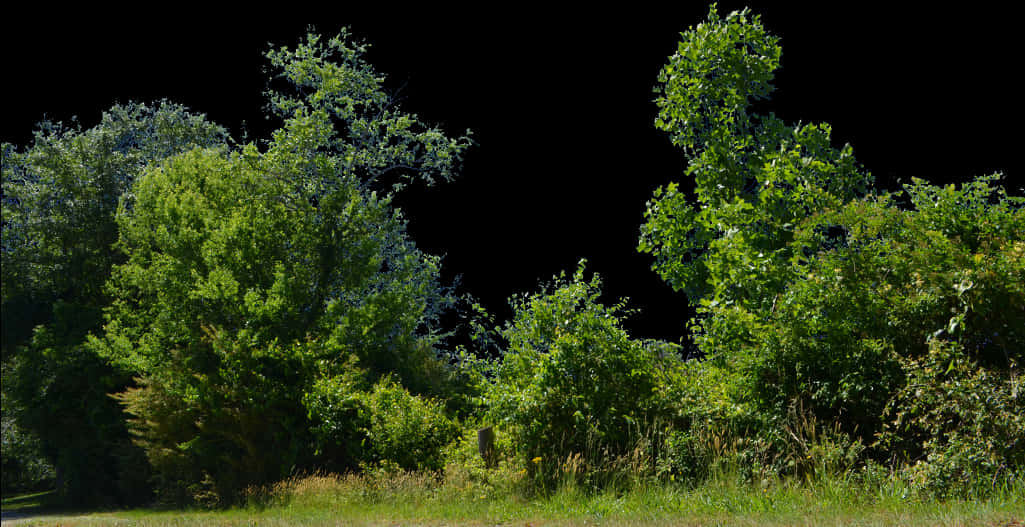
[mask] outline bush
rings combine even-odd
[[[444,467],[444,448],[459,436],[459,427],[445,415],[444,402],[413,395],[388,376],[375,383],[370,390],[361,390],[360,378],[355,372],[351,375],[318,381],[311,392],[305,396],[304,401],[313,422],[319,457],[334,462],[320,468],[339,472],[351,470],[357,466],[384,466],[411,471],[415,470],[438,471]]]
[[[366,430],[368,450],[368,460],[374,463],[391,463],[404,470],[437,471],[445,467],[443,449],[459,435],[459,427],[445,415],[443,402],[412,395],[405,389],[394,382],[389,376],[374,385],[373,389],[362,398],[369,412],[369,425]]]
[[[710,384],[699,377],[708,375],[725,403],[711,408],[690,401],[680,406],[687,423],[670,438],[679,458],[668,462],[676,471],[708,457],[706,439],[746,442],[738,450],[784,472],[807,473],[800,455],[816,442],[836,453],[825,457],[845,461],[884,428],[884,414],[922,421],[909,438],[891,430],[888,437],[910,450],[904,460],[930,459],[944,488],[956,489],[969,478],[971,451],[991,457],[985,477],[1020,469],[1018,453],[978,443],[983,432],[956,431],[963,424],[998,435],[1017,431],[1015,422],[971,420],[967,408],[989,411],[1016,407],[1016,392],[995,379],[1014,379],[1025,348],[1025,239],[1025,199],[1012,197],[996,184],[1000,176],[981,177],[961,186],[934,186],[917,179],[905,187],[908,203],[900,203],[895,195],[870,193],[871,176],[856,163],[851,147],[833,148],[828,124],[788,126],[776,117],[753,112],[753,102],[768,97],[781,52],[777,40],[746,9],[721,18],[713,7],[706,22],[688,30],[659,76],[657,123],[688,156],[687,175],[693,178],[693,198],[674,182],[658,190],[648,204],[638,249],[655,256],[654,268],[674,289],[686,293],[698,312],[691,325],[695,343],[712,364],[703,374],[682,379],[682,389]],[[974,364],[955,384],[928,376],[919,365],[932,346],[953,346],[947,365]],[[957,383],[988,389],[1000,400],[984,404],[959,400]],[[902,391],[920,381],[936,392],[930,403]],[[929,428],[925,416],[951,416],[951,424]],[[877,461],[893,453],[872,449]]]
[[[936,497],[965,496],[981,498],[1022,477],[1025,464],[1025,384],[1013,368],[1003,371],[983,368],[975,361],[969,359],[965,349],[958,344],[935,339],[930,341],[930,350],[925,357],[907,359],[908,382],[887,406],[887,420],[876,447],[892,453],[898,459],[912,465],[904,471],[913,487]]]
[[[661,415],[660,387],[663,383],[662,361],[655,348],[631,339],[619,322],[623,303],[608,307],[600,304],[601,282],[597,276],[585,282],[583,262],[569,281],[563,275],[542,292],[513,299],[514,317],[500,333],[509,343],[493,383],[486,388],[490,418],[513,436],[514,449],[531,474],[541,472],[541,481],[551,481],[561,462],[575,455],[583,456],[581,461],[592,467],[599,467],[632,451],[645,433]]]

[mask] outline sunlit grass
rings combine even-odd
[[[431,474],[394,473],[364,476],[315,475],[290,479],[266,489],[252,491],[246,505],[223,511],[165,511],[139,510],[19,519],[14,525],[234,526],[337,525],[638,525],[798,525],[921,526],[964,525],[1009,526],[1025,519],[1025,493],[1022,488],[1006,489],[983,501],[936,501],[912,496],[898,483],[866,484],[850,478],[834,477],[808,482],[781,480],[742,483],[739,478],[724,474],[694,488],[668,483],[641,484],[622,492],[588,492],[570,483],[547,497],[527,499],[516,487],[497,489],[462,478],[442,480]]]

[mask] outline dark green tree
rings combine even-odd
[[[180,106],[164,102],[151,106],[136,104],[116,106],[104,114],[99,125],[87,130],[47,122],[38,127],[33,144],[23,151],[5,143],[3,148],[2,335],[4,374],[5,419],[10,412],[20,427],[39,438],[42,452],[57,470],[59,492],[70,502],[76,504],[136,501],[146,498],[145,461],[131,445],[116,404],[105,394],[122,389],[131,379],[83,346],[87,333],[101,330],[102,310],[109,300],[104,287],[113,266],[124,258],[113,246],[117,239],[115,212],[145,165],[195,147],[224,143],[226,131]]]

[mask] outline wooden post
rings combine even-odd
[[[495,432],[491,426],[478,430],[478,450],[484,461],[487,468],[494,468],[496,464],[494,444],[495,438]]]

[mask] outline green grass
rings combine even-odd
[[[468,479],[438,483],[427,475],[395,474],[389,476],[357,477],[312,476],[282,482],[246,506],[220,511],[180,510],[131,510],[83,514],[47,515],[18,519],[14,525],[79,526],[111,525],[130,526],[238,526],[435,525],[458,526],[509,525],[617,525],[638,526],[661,525],[763,525],[952,526],[971,525],[994,526],[1025,525],[1025,493],[1020,489],[1008,490],[982,501],[937,501],[911,497],[897,484],[870,486],[837,479],[801,484],[783,481],[740,484],[733,478],[720,478],[693,489],[674,485],[639,485],[626,492],[586,493],[569,485],[547,498],[528,499],[513,487],[499,488]],[[23,497],[9,501],[16,507]]]

